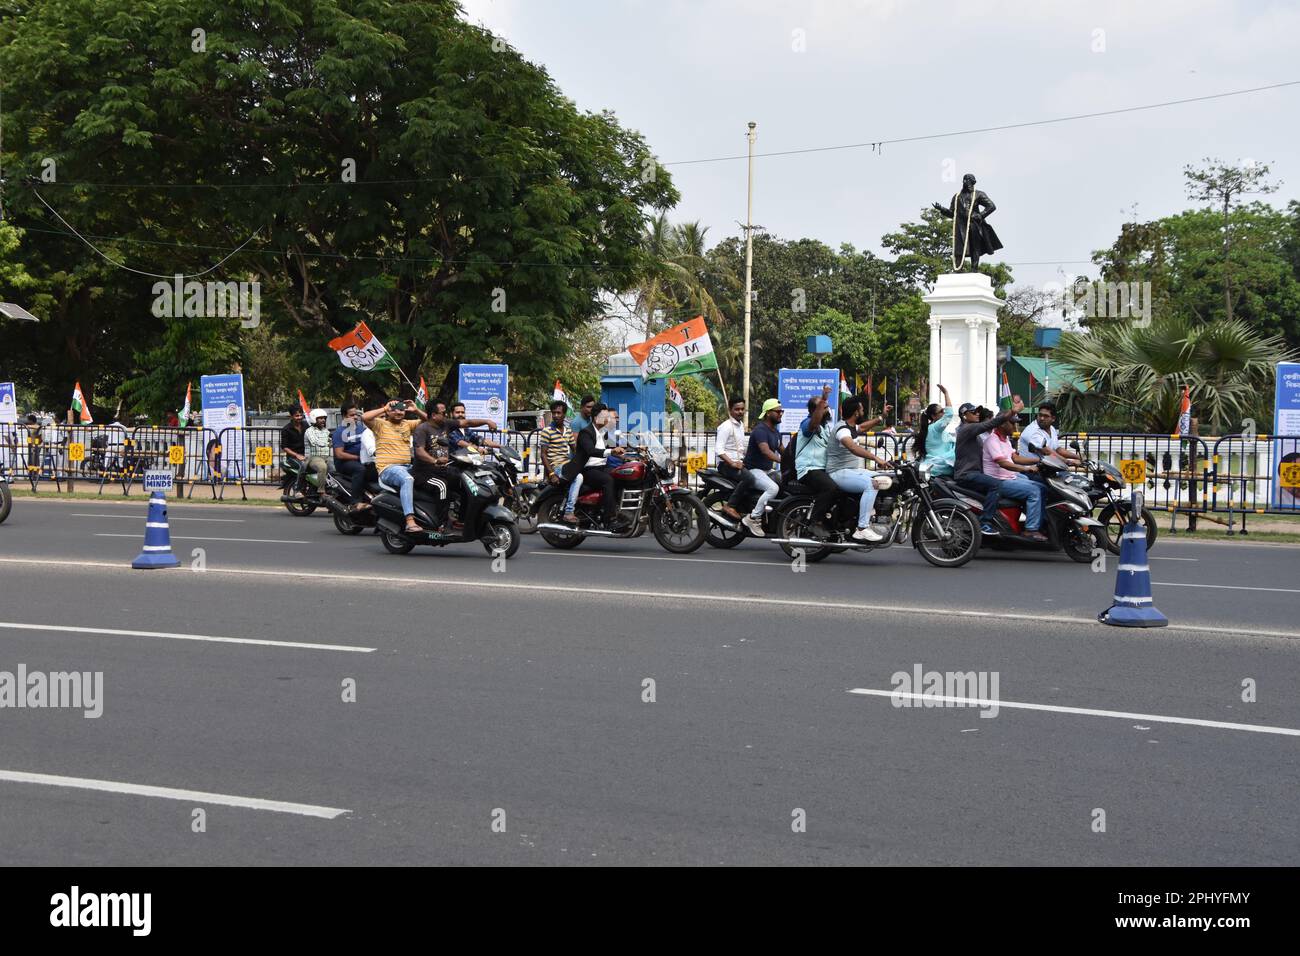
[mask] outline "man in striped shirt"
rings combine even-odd
[[[550,407],[552,421],[539,432],[539,451],[543,466],[545,479],[548,483],[555,484],[559,482],[557,473],[560,468],[569,458],[573,434],[565,419],[567,404],[560,400],[554,400]]]
[[[426,417],[411,400],[394,400],[378,408],[365,412],[362,419],[374,434],[375,446],[374,463],[382,484],[397,488],[405,517],[405,530],[414,533],[422,531],[414,518],[414,480],[410,472],[411,456],[411,437],[414,430]],[[416,419],[406,419],[407,412],[416,414]]]

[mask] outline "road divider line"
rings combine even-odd
[[[71,513],[70,516],[77,517],[106,518],[114,519],[135,520],[145,517],[146,513],[136,515],[125,514]],[[199,518],[169,514],[170,520],[230,523],[246,523],[246,519],[214,518]]]
[[[401,577],[335,572],[287,571],[251,568],[213,567],[209,565],[203,576],[239,575],[280,579],[383,583],[405,587],[414,584],[443,584],[456,587],[495,591],[569,594],[592,600],[615,596],[687,604],[789,607],[811,614],[823,609],[936,617],[1021,621],[1041,626],[1057,623],[1083,625],[1099,629],[1096,617],[1045,616],[1041,613],[1022,613],[934,607],[901,606],[826,601],[817,596],[802,600],[770,598],[746,595],[708,594],[687,594],[677,591],[654,591],[608,588],[593,591],[590,587],[519,582],[496,582],[456,579]],[[121,563],[51,559],[0,558],[0,564],[65,567],[83,570],[93,568],[129,573],[130,567]],[[1157,633],[1124,635],[1129,641],[1139,637],[1158,638],[1173,631],[1187,631],[1222,636],[1230,632],[1221,625],[1192,625],[1172,623]],[[1231,636],[1255,637],[1296,641],[1300,633],[1232,627]]]
[[[1199,719],[1043,704],[915,693],[861,688],[852,688],[849,694],[939,702],[971,707],[1024,709],[1076,715],[1103,717],[1185,725],[1291,736],[1300,736],[1300,729]]]
[[[187,540],[210,541],[244,543],[298,544],[311,544],[315,542],[305,540],[262,539],[197,536],[185,536],[171,535],[171,540]],[[95,533],[94,536],[107,537],[138,538],[139,534],[121,533]]]
[[[0,781],[31,784],[183,801],[193,803],[219,805],[329,819],[333,819],[351,811],[347,809],[234,795],[106,780],[15,771],[0,770]]]
[[[1166,556],[1148,556],[1148,560],[1172,561],[1189,562],[1197,562],[1201,559],[1194,558],[1170,557]]]
[[[771,561],[753,561],[741,559],[732,560],[662,556],[645,556],[614,554],[606,552],[583,552],[548,550],[527,551],[528,554],[543,554],[548,556],[628,560],[726,564],[759,566],[786,569],[790,566],[788,561],[777,560]]]
[[[1185,587],[1215,589],[1223,589],[1267,592],[1300,594],[1300,589],[1276,588],[1249,586],[1238,586],[1192,583],[1153,582],[1153,586],[1162,587]]]
[[[0,628],[14,630],[43,631],[64,633],[155,638],[216,643],[229,643],[303,650],[322,650],[361,653],[373,653],[377,648],[360,646],[285,641],[192,634],[172,632],[164,632],[11,622],[0,622]]]

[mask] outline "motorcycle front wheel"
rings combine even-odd
[[[943,531],[942,537],[936,533],[925,514],[919,512],[913,520],[913,545],[929,563],[937,567],[950,568],[960,567],[972,560],[980,548],[981,532],[977,521],[965,507],[953,502],[940,502],[934,503],[932,512]]]
[[[519,531],[515,524],[507,521],[492,521],[489,525],[481,539],[483,544],[489,555],[495,557],[498,552],[502,552],[507,559],[511,558],[517,552],[521,540]]]
[[[0,523],[4,522],[10,514],[12,507],[12,494],[10,490],[8,482],[4,480],[0,480]]]
[[[1071,525],[1063,530],[1063,544],[1065,552],[1069,558],[1078,563],[1090,563],[1093,558],[1093,551],[1097,543],[1091,531]]]
[[[1115,504],[1110,504],[1098,514],[1097,519],[1103,526],[1098,537],[1104,547],[1113,554],[1119,555],[1123,531],[1131,510],[1131,505],[1125,500],[1118,509]],[[1139,521],[1146,533],[1146,546],[1149,551],[1157,541],[1157,525],[1155,517],[1149,509],[1143,507]]]
[[[537,484],[521,484],[514,490],[514,500],[512,509],[516,515],[518,530],[520,534],[530,534],[535,533],[539,518],[536,509],[536,502],[541,490]]]
[[[677,554],[692,553],[704,544],[710,522],[704,504],[694,495],[669,495],[653,511],[651,521],[652,530],[657,541],[667,551]]]

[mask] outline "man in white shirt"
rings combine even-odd
[[[717,468],[724,477],[734,481],[741,477],[747,445],[744,427],[744,419],[746,408],[744,400],[738,399],[732,402],[729,409],[729,418],[718,427],[716,436],[715,449]]]
[[[1064,458],[1076,462],[1081,461],[1081,456],[1071,448],[1060,444],[1059,435],[1055,426],[1056,416],[1056,408],[1053,402],[1045,401],[1038,405],[1035,419],[1022,430],[1016,450],[1023,456],[1032,457],[1042,457],[1030,450],[1030,444],[1039,447],[1043,453],[1055,452]]]

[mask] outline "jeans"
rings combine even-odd
[[[969,471],[961,474],[956,479],[958,484],[968,489],[983,493],[985,497],[984,505],[980,518],[981,524],[993,524],[999,498],[1001,497],[1003,484],[1002,480],[981,472]]]
[[[365,469],[359,461],[348,459],[343,460],[335,459],[335,469],[341,480],[348,484],[353,501],[360,501],[364,492],[365,480]]]
[[[1026,530],[1031,531],[1038,531],[1041,522],[1042,510],[1043,486],[1022,476],[1001,480],[1000,496],[1026,502]]]
[[[583,481],[583,476],[580,472],[570,484],[568,489],[565,507],[565,513],[570,514],[574,511]]]
[[[380,475],[380,480],[383,484],[393,487],[397,487],[404,516],[409,517],[414,514],[414,481],[407,465],[391,465],[386,467]]]
[[[761,521],[767,504],[779,492],[779,486],[768,471],[756,469],[746,469],[754,487],[759,491],[759,497],[751,513],[751,518]]]
[[[872,481],[872,473],[862,468],[847,468],[831,473],[830,477],[841,490],[852,493],[861,493],[858,520],[858,528],[868,528],[877,493]]]

